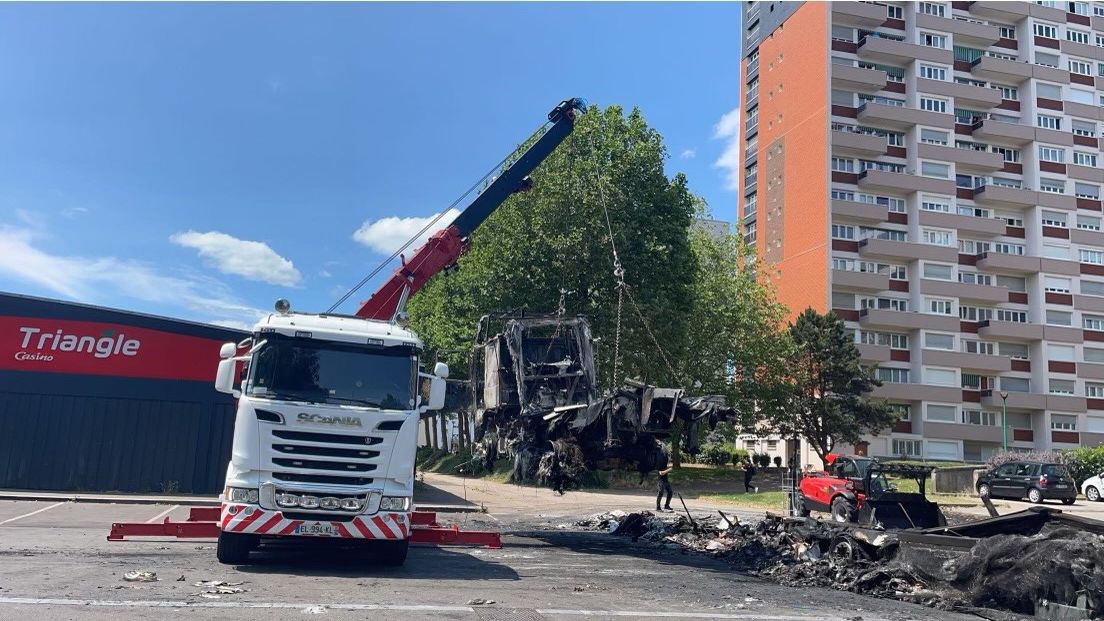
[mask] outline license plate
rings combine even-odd
[[[311,536],[327,536],[334,537],[341,536],[332,523],[328,522],[310,521],[306,521],[296,527],[295,532],[296,535]]]
[[[1066,489],[1070,486],[1063,484],[1058,484],[1054,486],[1057,489]]]

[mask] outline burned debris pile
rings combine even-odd
[[[1043,608],[1071,608],[1088,618],[1104,618],[1104,538],[1099,523],[1085,525],[1062,518],[1058,512],[1034,512],[1030,510],[992,520],[981,520],[963,525],[965,530],[997,532],[988,536],[958,537],[933,531],[952,532],[956,527],[886,531],[806,518],[784,518],[770,514],[753,525],[729,516],[695,516],[693,522],[684,515],[655,515],[649,512],[600,514],[577,523],[581,527],[627,537],[642,545],[692,551],[718,558],[734,568],[790,586],[834,588],[870,596],[902,600],[947,610],[982,612],[995,619],[1006,613],[1033,615]],[[1019,530],[1025,533],[999,534]]]

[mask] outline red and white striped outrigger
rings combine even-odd
[[[272,511],[243,505],[226,504],[219,506],[191,507],[187,521],[173,522],[167,516],[162,523],[113,523],[107,541],[120,541],[135,537],[217,538],[220,531],[255,534],[276,537],[297,534],[301,536],[308,533],[296,532],[304,524],[303,520],[286,518],[280,511]],[[501,548],[501,537],[499,532],[462,530],[457,525],[445,526],[438,523],[435,512],[417,510],[410,513],[394,512],[381,512],[368,516],[356,516],[349,520],[327,522],[339,538],[397,540],[409,537],[412,545],[426,545],[481,546],[491,548]]]

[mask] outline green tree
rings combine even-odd
[[[626,295],[622,311],[621,350],[623,360],[621,378],[611,378],[617,315],[617,292],[610,231],[635,301],[657,340],[665,347],[677,348],[685,337],[687,322],[685,302],[690,296],[690,280],[695,271],[688,231],[696,202],[681,173],[669,179],[664,172],[665,148],[660,135],[648,126],[638,109],[626,114],[617,105],[600,110],[593,106],[577,120],[574,132],[535,172],[533,189],[510,197],[472,236],[471,250],[459,261],[459,270],[449,275],[438,275],[409,301],[413,325],[429,346],[454,367],[466,367],[476,321],[484,313],[525,308],[534,312],[555,312],[563,290],[566,313],[587,315],[594,335],[602,339],[596,353],[600,382],[620,384],[624,376],[637,376],[662,385],[675,381]]]
[[[779,395],[781,401],[769,417],[778,432],[788,437],[798,435],[805,439],[823,461],[837,442],[857,444],[865,434],[877,434],[896,422],[896,415],[889,410],[882,401],[869,398],[869,394],[880,382],[861,366],[859,351],[844,329],[844,322],[833,313],[821,314],[810,308],[804,311],[789,328],[789,351],[783,385],[787,389]]]

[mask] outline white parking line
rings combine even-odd
[[[4,525],[19,520],[38,514],[68,503],[69,502],[59,502],[54,504],[31,512],[1,521],[0,520],[0,525]]]
[[[160,600],[103,600],[40,598],[0,597],[0,604],[23,605],[118,607],[143,608],[204,608],[227,609],[304,609],[316,606],[332,610],[355,611],[381,610],[387,611],[456,613],[461,612],[476,612],[472,606],[363,604],[317,604],[309,602],[203,602]],[[818,615],[773,615],[757,613],[723,613],[684,611],[640,611],[565,609],[536,609],[537,614],[563,616],[586,617],[598,616],[697,619],[707,619],[773,621],[842,621],[843,617],[833,617]]]
[[[152,523],[157,522],[170,513],[180,507],[180,505],[175,505],[151,518],[146,521],[146,523]]]

